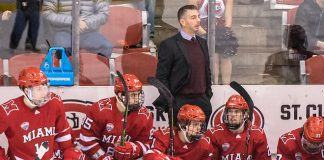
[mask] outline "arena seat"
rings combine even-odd
[[[94,85],[99,86],[105,86],[110,85],[110,70],[109,61],[106,57],[98,55],[95,53],[91,53],[87,52],[89,53],[80,53],[80,64],[79,81],[79,85],[84,86],[90,86]]]
[[[294,5],[299,5],[305,1],[303,0],[276,0],[276,3],[279,4]]]
[[[18,85],[18,77],[21,70],[27,67],[40,67],[41,64],[45,57],[45,54],[35,53],[20,53],[10,58],[8,62],[9,71],[10,85]]]
[[[147,78],[150,77],[154,77],[156,72],[157,64],[157,58],[151,55],[143,53],[131,53],[127,54],[124,54],[115,58],[115,71],[119,71],[122,73],[130,73],[136,75],[143,84],[148,84]]]
[[[147,22],[147,11],[141,11],[137,9],[130,7],[114,5],[109,6],[109,15],[105,24],[101,26],[101,33],[112,43],[114,47],[113,49],[113,53],[117,53],[122,54],[136,52],[149,52],[148,41],[149,41],[148,30],[149,28]]]
[[[320,55],[319,56],[315,56],[306,60],[305,64],[307,76],[307,82],[310,84],[324,84],[324,56]]]

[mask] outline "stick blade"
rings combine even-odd
[[[250,111],[249,114],[249,118],[251,122],[253,118],[254,103],[252,99],[248,93],[243,87],[243,86],[235,81],[234,81],[230,82],[231,89],[232,88],[242,96],[248,105]]]

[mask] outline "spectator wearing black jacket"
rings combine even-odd
[[[305,0],[299,7],[297,11],[296,18],[296,24],[301,25],[305,30],[307,35],[308,41],[309,46],[308,47],[309,50],[324,50],[324,17],[323,13],[324,7],[324,0]]]

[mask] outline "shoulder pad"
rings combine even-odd
[[[97,102],[99,111],[106,110],[112,110],[112,108],[111,99],[109,98],[104,98],[106,99],[102,99]]]
[[[143,106],[138,110],[138,115],[143,115],[148,119],[149,119],[151,112],[150,114],[150,110]]]
[[[166,127],[168,128],[160,128],[161,133],[164,135],[171,133],[170,132],[170,128]]]
[[[286,143],[291,140],[296,140],[296,136],[291,132],[289,132],[285,134],[280,137],[280,139],[284,144],[288,144]]]
[[[254,125],[251,126],[251,131],[258,131],[263,134],[264,132],[264,130],[263,129],[258,127]]]
[[[8,101],[1,105],[1,106],[8,117],[9,115],[12,111],[18,110],[16,111],[20,110],[19,109],[17,105],[16,105],[14,100],[10,100]]]
[[[224,129],[222,125],[221,124],[217,124],[216,126],[210,129],[209,129],[212,134],[213,134],[217,131],[223,131]]]
[[[56,94],[51,92],[51,100],[56,99],[60,101],[61,101],[61,97],[60,96]]]

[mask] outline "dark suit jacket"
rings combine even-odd
[[[196,66],[194,62],[190,62],[187,54],[187,50],[183,41],[184,41],[180,33],[179,33],[161,42],[160,47],[158,54],[158,63],[157,67],[156,78],[159,80],[169,88],[171,93],[175,96],[186,83],[190,80],[191,72],[191,68]],[[206,86],[206,93],[207,97],[211,98],[213,93],[211,87],[212,83],[211,82],[211,76],[209,56],[206,40],[200,37],[196,36],[196,38],[200,45],[205,56]],[[156,106],[166,106],[166,102],[161,95],[152,103]]]

